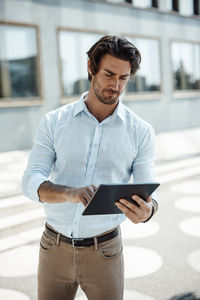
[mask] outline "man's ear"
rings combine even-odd
[[[90,60],[88,60],[87,65],[88,71],[91,77],[92,77],[92,73]]]

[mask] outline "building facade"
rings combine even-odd
[[[154,126],[157,132],[178,130],[200,126],[200,0],[153,0],[112,0],[106,1],[74,0],[0,0],[0,134],[1,138],[0,151],[27,149],[31,147],[37,126],[43,114],[62,105],[79,99],[80,95],[90,87],[87,78],[87,59],[86,52],[95,41],[105,34],[124,36],[134,43],[141,53],[142,57],[141,67],[135,78],[128,83],[127,89],[122,101],[131,109]]]

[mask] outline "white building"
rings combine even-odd
[[[41,117],[44,113],[66,103],[77,100],[82,92],[86,91],[88,87],[86,62],[87,62],[86,52],[97,39],[106,34],[125,36],[137,46],[142,55],[141,67],[134,81],[130,81],[123,102],[155,127],[156,132],[176,130],[200,126],[200,0],[123,0],[98,1],[81,0],[0,0],[0,6],[0,151],[4,151],[31,148],[36,128]]]

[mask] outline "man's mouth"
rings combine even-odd
[[[118,95],[118,92],[110,90],[109,90],[104,91],[108,94],[113,96],[114,95]]]

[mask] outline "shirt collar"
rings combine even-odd
[[[121,99],[119,99],[119,101],[118,105],[115,110],[114,113],[115,114],[123,121],[125,121],[125,117],[126,119],[125,114],[126,114],[124,105],[123,104],[121,101]]]
[[[86,110],[86,106],[83,99],[84,99],[88,92],[86,92],[82,94],[79,100],[80,101],[77,101],[75,106],[74,109],[73,113],[73,117],[77,116],[81,111]]]
[[[74,108],[73,117],[77,116],[78,114],[84,110],[84,111],[88,113],[88,110],[84,102],[84,99],[87,94],[88,94],[88,90],[87,92],[83,93],[80,98],[78,102],[77,100],[75,107]],[[120,98],[118,105],[115,110],[112,116],[118,115],[117,116],[123,121],[125,121],[125,109],[123,104]]]

